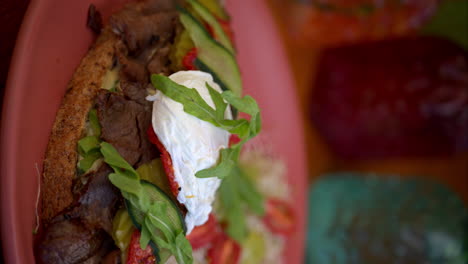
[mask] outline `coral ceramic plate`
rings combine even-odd
[[[10,71],[2,112],[1,155],[1,186],[2,238],[4,254],[7,263],[34,263],[33,250],[33,231],[35,224],[35,209],[39,180],[39,175],[51,127],[66,86],[74,70],[92,42],[92,35],[85,25],[88,5],[93,2],[106,18],[121,5],[124,0],[88,0],[72,1],[50,0],[34,0],[30,5],[21,28]],[[293,81],[279,37],[265,3],[261,0],[227,0],[227,7],[232,17],[232,24],[235,34],[245,91],[257,98],[263,112],[264,124],[264,131],[278,156],[285,161],[288,171],[288,179],[291,184],[297,222],[296,232],[288,238],[285,258],[287,263],[302,263],[304,242],[306,175],[302,126],[294,91]]]

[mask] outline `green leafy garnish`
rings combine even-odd
[[[230,132],[233,131],[238,131],[244,129],[248,129],[248,125],[245,119],[237,120],[233,120],[225,119],[224,116],[227,106],[222,99],[224,97],[207,84],[209,90],[216,108],[214,109],[205,102],[196,89],[183,86],[176,83],[167,77],[162,75],[155,75],[153,74],[151,78],[154,87],[162,92],[171,99],[182,104],[185,112],[198,118]]]
[[[98,159],[102,158],[99,149],[101,129],[97,115],[96,109],[91,109],[88,114],[88,128],[86,132],[86,136],[78,141],[78,152],[81,157],[77,165],[79,173],[85,173],[89,171],[93,166],[93,165]]]
[[[238,166],[232,172],[232,174],[224,179],[221,184],[218,191],[219,195],[220,208],[220,212],[227,224],[227,234],[241,244],[248,234],[247,227],[245,221],[245,213],[246,209],[249,209],[257,215],[264,215],[264,198],[256,189],[253,183]]]
[[[215,90],[207,84],[206,85],[215,107],[213,108],[205,102],[196,89],[183,86],[174,82],[167,77],[160,75],[152,75],[151,79],[154,87],[162,92],[171,99],[182,104],[185,112],[225,130],[240,137],[240,142],[220,151],[220,157],[218,163],[213,167],[199,171],[194,175],[200,178],[217,177],[223,180],[218,191],[220,199],[220,204],[221,210],[227,224],[227,231],[228,235],[237,241],[242,242],[248,234],[247,226],[245,220],[245,213],[247,209],[259,215],[264,215],[263,197],[256,189],[253,182],[248,178],[239,166],[238,162],[242,146],[249,140],[256,136],[261,130],[261,121],[260,110],[255,100],[251,96],[240,97],[231,91],[227,91],[220,93]],[[240,112],[250,115],[250,120],[244,119],[233,120],[224,118],[228,103]]]
[[[242,141],[228,148],[221,150],[220,160],[218,164],[213,167],[197,172],[196,176],[201,178],[212,177],[217,177],[222,179],[231,174],[237,165],[241,148],[246,142],[257,135],[261,129],[261,123],[260,110],[254,99],[250,96],[246,96],[242,98],[229,91],[219,93],[207,84],[209,92],[215,106],[215,109],[208,105],[200,95],[196,89],[183,86],[176,83],[167,77],[162,75],[151,75],[152,83],[154,87],[162,92],[171,99],[182,104],[185,112],[207,122],[208,122],[233,134],[237,134]],[[251,116],[250,121],[243,119],[233,120],[225,118],[225,112],[227,108],[227,102],[238,110]]]
[[[79,160],[78,164],[78,168],[81,173],[85,173],[91,168],[95,161],[102,157],[99,151],[100,140],[98,136],[88,136],[83,138],[78,141],[78,151],[83,159]]]
[[[88,153],[85,157],[78,162],[78,169],[83,172],[87,172],[93,165],[95,161],[102,157],[101,153],[99,152]]]
[[[92,151],[99,149],[99,145],[100,141],[98,137],[96,136],[88,136],[83,138],[78,141],[78,149],[81,155],[82,154],[84,156],[88,154]]]
[[[115,171],[108,176],[113,185],[120,189],[123,197],[144,215],[144,219],[141,226],[141,230],[140,247],[145,248],[151,240],[162,248],[169,250],[176,258],[178,264],[193,263],[192,252],[191,246],[184,234],[184,230],[176,227],[173,223],[174,221],[169,217],[167,212],[168,208],[167,204],[163,202],[152,202],[147,192],[143,191],[141,180],[136,170],[122,158],[115,148],[110,144],[104,141],[100,145],[100,149],[106,163]]]
[[[96,109],[91,109],[88,115],[88,120],[90,127],[91,131],[90,131],[92,136],[97,136],[98,138],[101,134],[101,126],[100,126],[98,118]]]

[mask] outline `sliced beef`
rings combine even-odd
[[[66,213],[69,217],[76,218],[80,218],[83,224],[84,224],[89,228],[96,228],[105,230],[109,235],[112,230],[112,221],[116,211],[118,202],[120,201],[120,191],[112,185],[108,178],[108,176],[112,171],[110,167],[106,165],[103,165],[90,177],[88,182],[85,186],[83,193],[78,200],[78,204],[73,209]]]
[[[178,22],[178,11],[162,12],[158,12],[146,15],[133,8],[127,8],[111,17],[110,22],[112,29],[121,36],[128,49],[130,55],[136,55],[151,44],[156,44],[156,42],[163,42],[173,38],[175,26]]]
[[[152,107],[152,102],[147,100],[146,99],[146,98],[148,94],[148,89],[152,87],[150,84],[148,84],[133,82],[122,80],[120,83],[120,87],[125,97],[139,104],[144,106],[146,111],[151,111]]]
[[[171,45],[172,46],[176,33],[181,26],[178,17],[178,13],[175,8],[175,1],[165,0],[152,0],[132,3],[111,17],[110,22],[113,31],[122,38],[117,45],[117,55],[122,68],[120,77],[133,82],[149,83],[149,74],[155,73],[167,75],[171,73],[169,55]]]
[[[144,15],[153,14],[151,13],[161,12],[174,11],[176,8],[176,4],[179,3],[180,5],[181,0],[146,0],[144,1],[136,1],[126,6],[128,7],[125,8],[130,8],[142,13]]]
[[[104,91],[96,97],[96,107],[100,124],[102,128],[101,139],[113,145],[124,159],[135,168],[159,156],[157,150],[148,140],[146,132],[151,123],[151,102],[146,102],[147,89],[150,84],[150,73],[161,73],[167,75],[171,74],[169,54],[174,37],[180,26],[175,5],[178,0],[147,0],[128,4],[119,12],[113,15],[110,20],[111,29],[121,37],[115,47],[117,61],[121,68],[119,73],[121,94]],[[106,165],[102,165],[97,171],[84,175],[86,183],[75,182],[76,196],[72,205],[46,224],[36,250],[38,263],[63,263],[67,264],[84,263],[88,264],[99,263],[120,263],[119,253],[108,254],[115,249],[110,233],[112,229],[112,219],[121,201],[120,191],[108,181],[108,175],[112,170]],[[90,5],[87,24],[96,33],[102,29],[102,22],[99,12]]]
[[[149,77],[148,72],[144,64],[134,59],[129,58],[125,56],[119,56],[119,61],[122,66],[120,74],[122,80],[128,80],[133,82],[146,83],[149,81]]]
[[[145,107],[133,101],[125,99],[124,97],[113,93],[106,93],[98,96],[96,102],[96,108],[98,112],[98,116],[102,129],[102,140],[112,144],[126,161],[133,166],[137,166],[150,161],[158,156],[156,150],[151,144],[147,138],[146,131],[151,124],[151,111],[145,109]]]
[[[88,181],[77,196],[74,203],[62,213],[54,218],[47,226],[37,249],[37,257],[44,263],[99,263],[97,262],[89,262],[88,259],[100,259],[111,249],[113,243],[110,237],[112,229],[112,220],[120,200],[120,191],[112,185],[108,179],[108,175],[112,169],[106,165],[102,165],[97,171],[87,175]]]
[[[147,69],[147,71],[151,74],[159,74],[168,75],[171,73],[170,66],[169,54],[170,52],[170,47],[171,46],[167,45],[165,46],[159,47],[155,52],[148,64]]]
[[[119,41],[116,45],[117,56],[119,64],[121,65],[120,76],[120,80],[127,80],[133,82],[148,83],[149,79],[148,73],[146,67],[146,61],[140,61],[136,58],[131,58],[133,57],[128,56],[128,52],[127,48],[123,42]]]
[[[113,252],[119,252],[120,254],[120,250],[117,250],[114,241],[111,236],[106,235],[106,236],[101,246],[98,251],[95,252],[92,256],[82,263],[83,264],[106,264],[106,260],[108,255],[109,255]],[[121,259],[117,258],[116,261]],[[116,262],[116,264],[118,263],[120,262]]]
[[[105,256],[101,263],[104,264],[120,264],[122,263],[121,252],[120,250],[114,250]]]
[[[50,264],[69,264],[82,263],[98,252],[104,242],[105,232],[101,230],[88,229],[77,220],[65,220],[63,221],[58,221],[51,225],[45,230],[43,238],[37,249],[37,259],[39,263]]]

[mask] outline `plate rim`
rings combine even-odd
[[[22,229],[17,221],[18,217],[15,210],[17,203],[15,199],[16,190],[12,188],[17,186],[15,178],[7,175],[15,175],[15,167],[18,163],[17,155],[11,152],[17,151],[16,147],[19,139],[16,133],[20,126],[20,119],[15,117],[11,114],[21,108],[20,102],[26,93],[26,89],[13,89],[16,87],[24,87],[26,83],[25,79],[20,77],[30,72],[32,67],[28,65],[28,61],[32,54],[33,50],[28,48],[28,44],[38,29],[40,23],[35,23],[36,19],[45,14],[49,1],[32,0],[29,5],[25,14],[19,31],[10,65],[6,84],[4,94],[0,127],[1,136],[0,145],[0,198],[2,206],[0,211],[1,221],[1,232],[3,256],[4,256],[6,263],[25,263],[21,248],[22,241],[18,236],[6,235],[12,232],[18,234]],[[301,220],[304,224],[298,229],[303,231],[300,235],[302,242],[302,249],[298,250],[300,259],[304,260],[305,239],[307,207],[306,192],[307,183],[306,160],[305,162],[306,153],[304,145],[305,140],[304,135],[304,125],[299,122],[295,125],[299,128],[298,135],[302,144],[301,149],[297,151],[301,161],[303,173],[301,190],[304,189],[302,205],[302,210],[305,217]],[[288,77],[292,87],[295,87],[289,62],[286,56],[284,44],[281,40],[278,27],[274,29],[275,34],[274,38],[281,43],[274,43],[282,52],[278,54],[279,60],[286,64],[289,71],[284,74]],[[297,93],[290,91],[291,98],[295,103],[295,113],[302,122],[302,116],[299,109],[298,102]],[[265,0],[245,0],[255,2],[262,8],[263,13],[267,12],[267,4]],[[271,12],[265,16],[275,26]],[[237,0],[227,0],[228,8],[230,3]],[[12,154],[6,155],[9,151]]]

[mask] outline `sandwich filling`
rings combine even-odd
[[[101,83],[92,82],[97,87],[86,95],[90,98],[83,109],[90,109],[89,114],[77,114],[83,125],[77,132],[77,150],[67,151],[72,154],[67,160],[77,169],[72,188],[61,188],[66,191],[72,189],[73,202],[62,201],[59,206],[51,207],[47,201],[56,197],[50,194],[42,200],[48,214],[42,217],[44,229],[38,237],[36,254],[38,263],[164,263],[172,257],[179,263],[193,263],[192,249],[198,251],[209,246],[208,257],[214,263],[238,262],[240,255],[240,243],[253,244],[263,244],[262,239],[250,232],[246,214],[253,214],[257,220],[264,215],[275,215],[278,221],[266,222],[278,233],[288,233],[292,222],[286,211],[287,204],[275,202],[270,213],[264,205],[264,197],[256,188],[253,180],[239,162],[243,145],[261,131],[260,108],[251,96],[242,96],[242,84],[227,16],[216,0],[195,1],[147,0],[128,4],[120,11],[110,17],[109,26],[98,30],[102,34],[95,44],[98,48],[103,35],[111,35],[113,52],[105,52],[109,59],[106,66],[90,61],[102,69]],[[71,92],[88,93],[82,87],[72,87]],[[86,70],[75,74],[81,75],[87,70],[86,57],[80,66]],[[74,122],[57,118],[57,124]],[[63,153],[58,145],[52,144],[51,148]],[[94,20],[99,12],[91,8]],[[238,113],[244,118],[233,118]]]
[[[208,220],[208,216],[212,210],[212,204],[215,198],[215,194],[220,184],[221,180],[215,177],[207,178],[197,178],[195,175],[198,171],[212,167],[218,162],[220,150],[228,147],[230,133],[183,111],[183,105],[175,101],[158,91],[155,95],[148,98],[153,101],[152,126],[160,141],[171,156],[176,181],[179,186],[177,200],[187,208],[185,219],[188,235],[195,226],[201,225]],[[220,86],[214,82],[210,74],[199,71],[180,71],[168,77],[173,81],[188,88],[194,88],[209,105],[214,108],[215,106],[211,98],[206,83],[218,92],[222,92]],[[233,119],[229,109],[225,114],[225,118]]]

